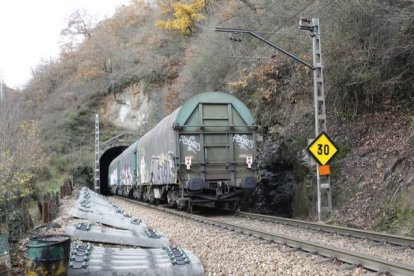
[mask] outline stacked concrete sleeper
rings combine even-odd
[[[65,232],[74,239],[89,243],[79,243],[71,249],[69,275],[170,275],[203,275],[204,273],[202,265],[199,260],[192,252],[170,245],[169,241],[160,233],[147,227],[145,223],[139,219],[134,218],[104,197],[85,187],[81,191],[78,199],[71,211],[71,216],[89,221],[84,221],[68,226]],[[99,243],[108,243],[127,246],[123,248],[108,248],[94,245],[88,242]],[[98,224],[108,225],[112,227],[102,226]]]

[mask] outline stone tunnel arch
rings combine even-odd
[[[108,171],[110,163],[128,147],[128,146],[124,145],[120,145],[118,146],[112,147],[106,150],[101,156],[99,161],[100,171],[100,192],[101,194],[106,196],[110,194],[108,182]]]
[[[99,163],[99,167],[100,173],[99,177],[100,181],[99,185],[100,187],[100,193],[103,195],[109,195],[110,193],[108,182],[108,172],[110,163],[128,147],[135,141],[137,140],[137,133],[132,131],[126,131],[120,133],[117,135],[102,143],[101,142],[100,152],[104,152],[100,156]]]

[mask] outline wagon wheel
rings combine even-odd
[[[233,213],[235,213],[239,212],[240,208],[240,207],[238,203],[239,202],[234,201],[233,202],[229,202],[228,205],[229,210]]]
[[[131,198],[133,198],[133,189],[130,189],[128,193],[128,197]]]
[[[134,199],[136,199],[141,200],[142,198],[142,193],[141,188],[135,188],[134,187],[133,192],[132,194]]]
[[[154,204],[155,200],[154,192],[152,188],[153,187],[148,187],[145,193],[146,194],[146,198],[147,200],[150,204]]]
[[[167,201],[168,205],[172,207],[176,207],[177,205],[178,194],[177,190],[169,190],[167,193]]]
[[[187,211],[188,213],[192,213],[193,208],[193,204],[192,206],[191,200],[188,200],[187,207]]]

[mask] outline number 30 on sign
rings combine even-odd
[[[307,147],[308,152],[309,152],[321,166],[323,166],[328,163],[328,162],[338,151],[338,149],[331,139],[328,136],[325,132],[322,132],[319,136],[315,138],[311,144]]]

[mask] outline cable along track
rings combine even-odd
[[[292,248],[304,251],[313,254],[318,254],[327,258],[340,261],[355,266],[362,266],[367,269],[379,272],[387,272],[393,275],[414,275],[414,266],[410,264],[398,263],[398,262],[386,260],[382,258],[370,255],[324,245],[317,242],[313,242],[293,237],[278,233],[273,233],[269,231],[260,230],[246,225],[242,226],[232,223],[224,222],[225,218],[214,219],[171,209],[152,205],[125,198],[114,196],[115,198],[150,208],[155,209],[203,223],[226,229],[265,240],[288,246]]]

